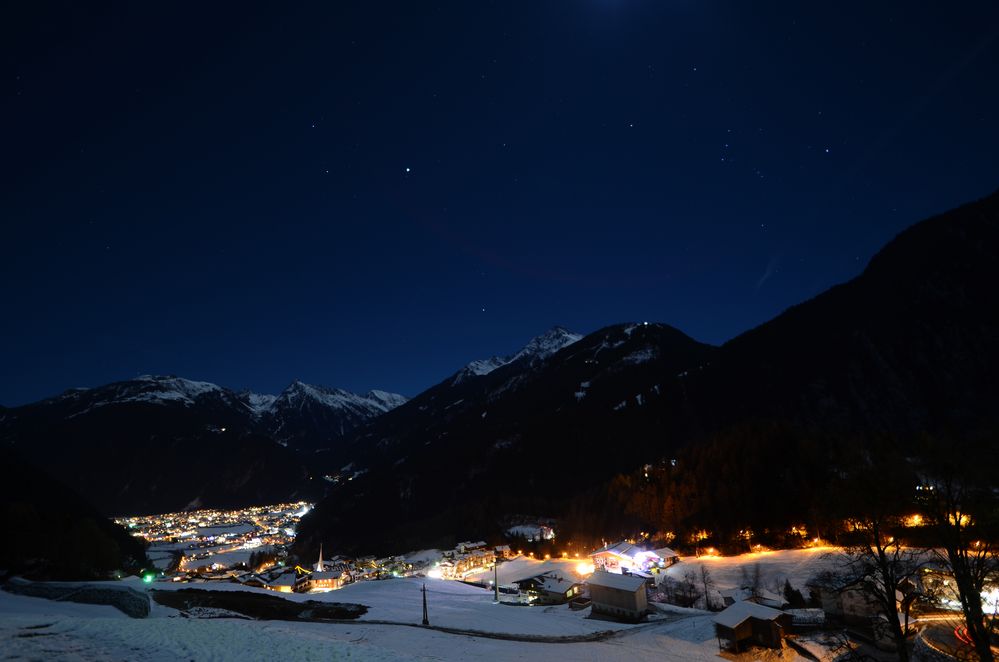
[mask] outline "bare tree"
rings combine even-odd
[[[851,543],[846,547],[838,577],[840,591],[858,591],[885,620],[884,626],[895,645],[898,659],[903,662],[909,660],[907,616],[900,620],[898,595],[910,593],[917,580],[917,575],[925,560],[924,552],[904,546],[898,536],[903,529],[900,515],[911,511],[916,478],[905,457],[901,456],[893,445],[882,440],[866,439],[859,456],[851,459],[857,466],[843,480],[839,486],[844,514],[855,522]],[[912,604],[910,599],[902,604],[904,610]]]
[[[994,491],[984,483],[976,483],[973,472],[959,477],[929,478],[920,487],[934,523],[940,550],[936,552],[937,559],[952,574],[968,634],[981,662],[992,662],[994,658],[991,647],[991,640],[996,624],[995,614],[985,614],[982,597],[987,585],[990,581],[999,581],[999,547],[996,542],[998,502]]]
[[[908,625],[908,610],[912,603],[911,594],[918,573],[925,563],[927,557],[922,551],[904,547],[900,541],[891,531],[895,522],[893,518],[873,514],[856,523],[860,536],[856,543],[846,548],[839,579],[842,591],[859,591],[874,604],[887,623],[887,628],[896,646],[898,658],[901,662],[906,662],[910,659],[907,643]],[[904,611],[904,625],[899,616],[899,595],[904,596],[901,605]]]
[[[701,585],[703,589],[703,593],[705,605],[705,609],[711,610],[712,608],[710,601],[711,590],[713,590],[715,586],[714,582],[706,565],[702,564],[700,566],[700,577]]]
[[[762,569],[759,563],[755,563],[750,567],[742,566],[741,570],[743,579],[742,588],[750,592],[750,597],[754,599],[758,599],[762,597],[764,588],[764,579]]]
[[[676,604],[685,607],[693,607],[700,596],[698,588],[698,578],[695,572],[691,569],[685,570],[675,588],[675,594]]]

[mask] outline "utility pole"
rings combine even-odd
[[[426,586],[424,583],[422,589],[423,612],[422,625],[427,626],[429,625],[428,613],[426,591]]]
[[[494,585],[495,597],[494,602],[499,604],[499,597],[498,574],[498,564],[494,559]]]

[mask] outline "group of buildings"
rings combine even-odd
[[[444,579],[463,579],[467,574],[490,566],[500,560],[514,557],[509,545],[490,547],[483,541],[465,541],[457,544],[453,550],[445,551],[432,574]]]
[[[129,530],[132,535],[142,538],[148,542],[147,555],[161,569],[189,575],[218,579],[227,578],[235,574],[238,567],[247,566],[254,555],[276,559],[282,556],[294,540],[297,525],[302,516],[311,509],[311,503],[296,502],[227,510],[214,509],[119,518],[115,521]]]
[[[369,556],[354,559],[338,555],[324,560],[322,548],[320,548],[318,559],[315,564],[288,566],[281,564],[264,570],[233,576],[232,581],[248,586],[289,593],[325,592],[339,589],[352,582],[395,577],[408,576],[421,569],[414,564],[399,556],[380,558]]]

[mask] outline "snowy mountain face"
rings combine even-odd
[[[67,420],[86,416],[99,410],[121,406],[181,407],[194,413],[198,411],[210,427],[234,426],[243,431],[269,434],[285,446],[290,439],[331,441],[338,439],[365,422],[406,402],[405,396],[378,390],[361,395],[344,390],[311,385],[296,381],[278,395],[261,394],[245,391],[238,393],[212,383],[171,376],[144,375],[133,379],[93,388],[77,388],[35,404],[9,411],[12,419],[29,411],[50,418]]]
[[[169,376],[144,376],[93,388],[78,388],[39,402],[0,412],[0,445],[27,451],[40,445],[50,450],[46,465],[53,475],[92,497],[100,507],[110,512],[162,512],[181,509],[196,499],[210,505],[257,503],[302,497],[311,489],[310,469],[314,451],[327,448],[337,461],[342,438],[406,400],[403,396],[382,391],[359,394],[295,382],[276,396],[234,391],[215,384]],[[191,465],[192,449],[214,461]],[[137,480],[137,462],[141,462],[141,480]]]
[[[511,358],[510,362],[526,358],[532,361],[545,359],[562,349],[580,340],[583,336],[569,331],[561,327],[556,326],[545,333],[534,338],[523,348]]]
[[[401,395],[378,390],[373,390],[363,395],[344,390],[307,384],[296,380],[278,395],[245,394],[244,401],[252,410],[256,421],[277,441],[283,445],[308,452],[327,450],[369,420],[403,404],[407,399]]]
[[[128,403],[140,403],[156,405],[178,405],[184,407],[193,407],[209,403],[238,408],[239,398],[230,391],[211,383],[185,379],[173,376],[160,376],[144,375],[127,381],[118,382],[95,388],[77,388],[38,403],[68,408],[70,412],[66,417],[79,416],[103,407]]]
[[[240,399],[251,411],[255,417],[259,417],[272,406],[277,398],[275,395],[252,393],[254,392],[244,391],[239,394]]]
[[[261,414],[275,414],[288,410],[300,410],[306,407],[318,405],[332,410],[369,417],[384,413],[404,403],[407,399],[401,395],[378,390],[374,390],[362,395],[340,389],[311,385],[296,380],[277,396],[267,395],[249,394],[250,399],[262,405],[259,410]]]
[[[532,363],[547,358],[563,348],[576,342],[581,339],[582,335],[573,333],[561,327],[556,326],[548,331],[532,339],[519,351],[513,355],[473,361],[468,364],[457,373],[452,380],[452,384],[458,384],[470,378],[486,375],[503,366],[519,360],[524,359]]]

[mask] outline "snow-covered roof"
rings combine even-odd
[[[664,559],[667,559],[673,557],[679,557],[679,554],[673,550],[667,547],[657,549],[653,550],[655,554]]]
[[[296,577],[294,573],[285,573],[275,578],[267,583],[271,586],[294,586],[296,582]]]
[[[318,571],[313,573],[309,576],[313,581],[322,580],[327,580],[336,579],[342,576],[343,573],[340,571]]]
[[[634,545],[625,541],[621,541],[616,543],[610,544],[590,554],[591,557],[603,553],[610,553],[618,555],[631,557],[637,552],[641,550]]]
[[[746,601],[741,601],[733,604],[715,616],[714,621],[718,624],[730,628],[735,628],[749,618],[756,618],[762,620],[773,620],[783,615],[784,612],[752,602]]]
[[[538,578],[538,587],[548,592],[564,594],[570,590],[577,582],[572,581],[561,577],[545,575]]]
[[[603,571],[596,571],[587,580],[587,584],[591,586],[597,586],[633,592],[638,590],[645,585],[646,579],[630,575],[625,575]]]

